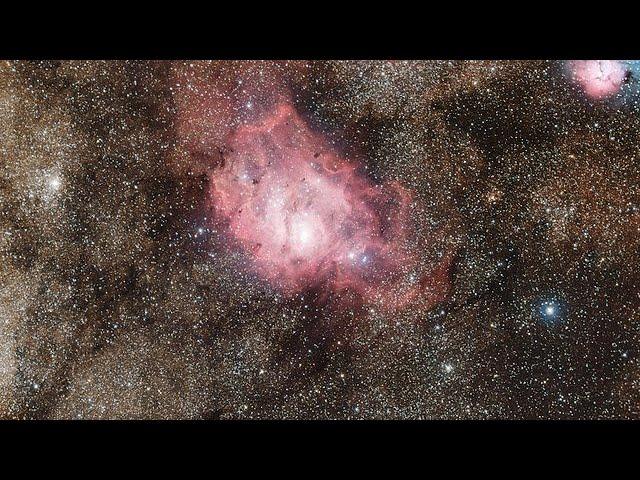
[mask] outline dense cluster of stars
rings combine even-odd
[[[0,73],[0,418],[133,418],[278,419],[375,418],[637,418],[640,412],[638,253],[640,246],[640,62],[582,59],[578,61],[124,61],[2,62]]]

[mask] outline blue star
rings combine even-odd
[[[554,298],[549,299],[545,299],[538,302],[538,312],[542,321],[547,324],[554,324],[562,320],[564,316],[564,306],[563,302]]]

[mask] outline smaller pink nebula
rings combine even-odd
[[[588,97],[595,99],[603,99],[616,94],[620,89],[624,82],[627,71],[623,62],[615,60],[573,60],[568,62],[569,71],[572,77],[582,88]]]

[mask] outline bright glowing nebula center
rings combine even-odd
[[[410,193],[396,182],[389,182],[381,186],[374,185],[356,170],[355,165],[338,156],[324,139],[310,130],[294,109],[289,104],[281,104],[259,121],[238,127],[228,138],[222,164],[211,173],[211,198],[217,217],[224,220],[231,235],[251,256],[259,274],[286,293],[297,293],[311,287],[325,286],[334,291],[350,290],[369,300],[395,296],[393,304],[413,298],[424,285],[416,275],[417,257],[407,246],[408,235],[412,228],[409,221]]]

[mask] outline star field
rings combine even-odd
[[[640,414],[640,368],[637,345],[640,338],[640,112],[636,61],[20,61],[0,63],[0,419],[563,419],[638,418]]]

